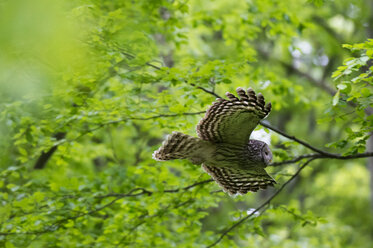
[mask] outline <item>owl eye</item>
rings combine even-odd
[[[268,152],[265,152],[265,155],[268,155]]]

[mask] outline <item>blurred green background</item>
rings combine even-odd
[[[205,247],[215,242],[224,231],[256,208],[275,192],[274,188],[233,198],[227,195],[213,182],[206,182],[186,190],[181,189],[210,178],[201,168],[186,161],[156,162],[151,156],[167,134],[177,130],[195,136],[195,126],[216,97],[200,88],[222,95],[239,87],[252,87],[272,103],[273,108],[267,123],[325,151],[348,155],[372,151],[370,134],[373,126],[371,111],[373,100],[372,76],[373,38],[373,1],[289,0],[219,0],[151,1],[81,0],[77,1],[17,0],[0,0],[0,247]],[[321,159],[312,162],[268,205],[224,237],[215,247],[373,247],[373,160],[369,159],[343,160]],[[271,146],[275,163],[312,152],[297,143],[259,125],[258,130]],[[298,169],[301,162],[267,168],[278,182],[277,189]]]

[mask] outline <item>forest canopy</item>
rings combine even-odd
[[[370,0],[235,0],[151,0],[124,1],[108,0],[50,1],[44,0],[18,1],[2,0],[0,7],[0,247],[309,247],[371,247],[373,239],[373,5]],[[273,154],[273,161],[266,169],[277,182],[274,187],[233,197],[224,192],[201,167],[186,160],[156,161],[151,156],[161,145],[167,134],[177,131],[196,137],[196,126],[212,102],[239,87],[252,89],[263,94],[272,107],[270,115],[260,123],[251,137],[267,142]]]

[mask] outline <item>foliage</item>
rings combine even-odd
[[[157,162],[151,158],[152,152],[158,148],[166,134],[176,130],[195,135],[195,126],[215,97],[239,87],[252,87],[272,102],[273,110],[266,122],[326,152],[345,156],[364,153],[373,125],[370,109],[373,105],[372,76],[373,40],[366,37],[364,24],[372,17],[363,0],[347,1],[245,0],[135,1],[89,0],[52,2],[44,0],[27,1],[1,1],[0,6],[0,133],[0,168],[0,246],[8,247],[205,247],[215,242],[223,232],[243,218],[250,216],[219,242],[221,247],[369,247],[373,240],[373,215],[369,205],[369,175],[363,159],[343,161],[325,159],[315,160],[301,171],[287,187],[260,210],[253,211],[274,193],[275,189],[231,198],[221,191],[200,168],[185,161]],[[308,153],[306,148],[295,141],[267,129],[275,162],[286,161]],[[300,168],[297,164],[269,168],[280,188]]]
[[[367,42],[351,45],[343,45],[352,52],[359,52],[358,57],[350,57],[344,60],[343,66],[338,67],[332,76],[338,83],[336,87],[338,89],[333,98],[333,103],[334,109],[331,115],[337,120],[345,120],[346,114],[340,115],[341,109],[339,108],[346,108],[346,105],[352,105],[355,109],[354,113],[349,113],[346,115],[354,115],[354,121],[353,130],[350,126],[346,128],[347,136],[346,138],[333,143],[330,145],[340,148],[344,148],[348,143],[352,141],[354,145],[348,150],[346,154],[361,152],[365,151],[365,144],[370,135],[373,130],[373,117],[371,111],[368,109],[373,101],[373,93],[371,88],[373,76],[372,78],[373,67],[369,64],[371,59],[373,58],[373,40],[369,38]],[[368,112],[367,116],[364,112]],[[336,105],[341,105],[337,107]]]

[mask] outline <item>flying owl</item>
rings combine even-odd
[[[265,118],[269,113],[271,109],[271,103],[265,104],[264,96],[260,93],[256,96],[255,92],[250,87],[246,92],[241,88],[237,88],[238,98],[229,92],[225,93],[229,100],[218,98],[207,111],[204,117],[197,126],[196,130],[199,138],[190,136],[179,132],[174,132],[166,138],[161,147],[153,153],[153,158],[160,161],[176,159],[188,159],[193,163],[198,165],[202,164],[202,168],[216,181],[223,190],[231,195],[240,194],[245,194],[249,191],[255,192],[260,189],[264,189],[268,186],[272,186],[277,182],[263,169],[272,161],[272,154],[268,145],[262,141],[250,139],[251,134],[261,119]]]

